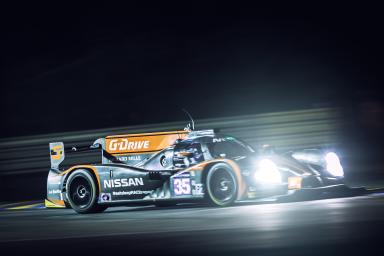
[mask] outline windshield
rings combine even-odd
[[[212,156],[212,157],[216,158],[226,156],[224,157],[231,158],[244,156],[248,156],[248,155],[253,153],[254,151],[250,146],[243,142],[239,140],[232,137],[226,137],[224,138],[214,138],[212,143],[209,143],[208,146],[210,152]]]
[[[204,161],[204,157],[202,152],[201,145],[200,143],[180,143],[175,146],[173,158],[173,162],[174,166],[179,167],[187,167],[201,162]]]

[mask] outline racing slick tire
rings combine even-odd
[[[64,201],[65,208],[70,209],[71,207],[72,206],[68,203],[70,202]]]
[[[108,206],[98,204],[98,190],[94,179],[92,175],[89,171],[83,169],[79,169],[70,174],[66,184],[67,197],[69,205],[73,209],[77,212],[82,214],[89,213],[95,213],[104,211]]]
[[[206,180],[206,196],[209,202],[213,205],[222,207],[229,206],[233,204],[237,198],[238,190],[238,182],[235,174],[231,167],[226,164],[222,163],[218,163],[210,167],[207,173]]]

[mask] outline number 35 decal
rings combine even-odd
[[[191,193],[191,189],[190,178],[174,178],[173,181],[173,187],[175,195],[190,195]]]

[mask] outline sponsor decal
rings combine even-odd
[[[173,186],[174,194],[177,196],[186,195],[190,195],[191,193],[191,179],[189,178],[174,178],[173,181]]]
[[[100,201],[103,202],[110,202],[111,200],[111,194],[109,193],[101,193],[100,196]]]
[[[147,191],[135,190],[137,191],[115,191],[111,193],[115,196],[133,195],[140,195],[145,194],[145,195],[149,194],[153,192],[153,190]]]
[[[213,138],[213,143],[222,142],[226,141],[225,138]]]
[[[53,176],[49,175],[48,178],[48,184],[51,185],[60,185],[61,183],[61,178],[63,177],[59,176]]]
[[[290,190],[301,189],[302,187],[302,177],[289,177],[288,180],[288,189]]]
[[[52,146],[51,153],[50,152],[51,156],[51,157],[53,160],[57,160],[61,159],[61,158],[63,154],[63,149],[62,145],[57,145],[53,147]]]
[[[59,181],[52,181],[54,182],[49,181],[48,183],[51,185],[59,185],[62,183]]]
[[[194,184],[194,188],[192,192],[193,195],[202,195],[204,194],[203,189],[203,184]]]
[[[141,156],[139,155],[133,155],[131,156],[121,156],[116,158],[120,161],[126,162],[127,161],[139,161],[141,160]]]
[[[114,139],[110,140],[108,149],[111,151],[135,151],[143,149],[149,149],[150,143],[148,140],[140,141],[141,140],[135,141],[130,141],[126,138],[121,138],[123,139]]]
[[[59,194],[62,192],[58,189],[51,189],[53,190],[48,190],[48,193],[51,194]]]
[[[257,191],[257,188],[255,187],[251,187],[251,185],[248,189],[249,192],[253,192]]]
[[[232,137],[228,137],[222,138],[224,137],[219,138],[221,137],[215,137],[217,138],[213,138],[212,142],[213,140],[213,143],[215,143],[229,141],[234,140],[234,138]]]
[[[128,178],[118,179],[104,180],[104,188],[113,188],[124,187],[128,187],[135,186],[133,187],[139,186],[143,186],[144,184],[143,178],[139,177],[141,178]]]
[[[164,168],[167,164],[167,160],[165,155],[163,155],[160,159],[160,163]]]
[[[186,138],[187,133],[182,132],[178,132],[178,133],[158,135],[134,136],[128,136],[130,135],[119,137],[106,138],[106,152],[113,154],[134,153],[141,152],[158,151],[163,149],[175,143],[176,140]]]

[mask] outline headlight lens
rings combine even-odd
[[[330,152],[325,155],[326,169],[330,174],[337,177],[341,177],[344,176],[343,168],[342,167],[339,158],[336,153],[332,152]]]
[[[272,160],[268,159],[262,159],[258,162],[257,166],[257,170],[254,175],[255,182],[256,181],[262,183],[272,184],[275,183],[281,183],[281,175],[276,165]]]

